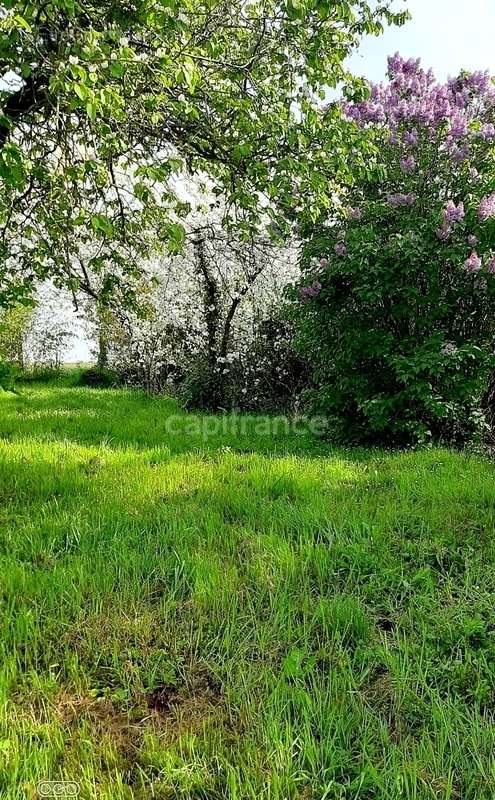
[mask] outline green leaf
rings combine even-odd
[[[88,115],[91,120],[95,120],[96,119],[97,109],[96,105],[94,101],[89,101],[86,105],[86,111]]]
[[[91,218],[91,226],[95,232],[101,232],[108,236],[112,236],[113,232],[113,225],[111,221],[105,215],[101,214],[94,214]]]
[[[164,226],[162,233],[163,238],[167,240],[169,254],[179,254],[182,250],[184,242],[185,242],[186,234],[184,227],[177,223],[169,223]]]
[[[85,101],[88,93],[88,91],[86,87],[80,84],[75,84],[74,87],[74,91],[77,96],[83,101]]]
[[[194,94],[194,92],[201,79],[201,76],[198,69],[196,65],[192,59],[186,56],[182,67],[182,71],[184,78],[185,82],[191,94]]]

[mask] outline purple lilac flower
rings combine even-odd
[[[480,134],[482,138],[488,141],[495,141],[495,125],[492,123],[485,123],[481,129]]]
[[[469,145],[465,144],[460,147],[456,145],[451,152],[452,158],[455,163],[461,164],[469,158],[470,154],[470,150]]]
[[[418,142],[419,136],[418,138],[418,133],[416,129],[412,129],[405,132],[403,138],[403,143],[407,146],[416,146]]]
[[[413,205],[416,196],[412,193],[407,194],[394,194],[388,195],[387,200],[388,205],[393,208],[404,207],[409,207]]]
[[[469,132],[469,121],[475,107],[477,116],[495,105],[495,90],[488,73],[480,72],[462,75],[443,84],[437,84],[431,70],[425,71],[416,59],[405,59],[397,53],[388,59],[389,84],[372,84],[370,99],[357,103],[344,102],[343,106],[345,114],[362,126],[376,122],[385,122],[392,133],[392,144],[396,143],[398,127],[405,122],[407,131],[401,138],[407,146],[414,146],[414,125],[418,124],[435,129],[447,124],[450,144],[463,139]],[[456,152],[456,159],[462,159],[466,156],[463,150]],[[486,128],[486,136],[491,137],[491,128]]]
[[[477,273],[481,268],[482,263],[480,258],[474,249],[469,257],[464,263],[463,267],[465,271],[469,274]]]
[[[468,126],[466,118],[462,114],[457,114],[452,117],[449,130],[449,135],[454,139],[458,139],[462,138],[467,135],[468,130]]]
[[[443,241],[447,240],[450,236],[452,232],[452,228],[448,223],[444,222],[441,227],[436,230],[436,235],[439,240]]]
[[[348,218],[352,220],[357,220],[357,221],[361,220],[362,216],[362,210],[358,208],[349,208],[347,214]]]
[[[392,194],[387,197],[387,202],[390,207],[395,208],[399,207],[402,203],[402,199],[403,195],[399,194]]]
[[[335,245],[334,249],[335,253],[339,256],[345,256],[347,252],[347,248],[344,242],[337,242]]]
[[[449,200],[446,205],[443,211],[443,216],[444,222],[448,225],[461,221],[465,215],[465,211],[463,202],[459,202],[457,206],[452,200]]]
[[[486,265],[487,271],[491,274],[495,274],[495,257],[491,257],[488,261]]]
[[[458,349],[456,345],[452,342],[446,342],[441,349],[441,354],[447,356],[455,355],[456,354]]]
[[[420,64],[420,59],[414,59],[412,58],[408,60],[404,59],[397,51],[393,56],[388,57],[388,68],[390,76],[393,77],[397,76],[401,74],[406,75],[413,75],[418,71]]]
[[[481,221],[487,221],[491,217],[495,215],[495,193],[484,197],[481,201],[478,210],[478,215]]]
[[[321,257],[319,263],[322,268],[325,268],[328,264],[329,263],[327,258],[325,257]]]
[[[303,300],[307,300],[316,297],[320,292],[323,286],[318,281],[314,281],[312,285],[300,288],[299,291],[300,298]]]
[[[472,247],[474,248],[478,243],[478,239],[476,235],[472,234],[471,233],[468,237],[468,244]]]
[[[476,71],[464,77],[464,82],[468,88],[477,90],[482,92],[486,92],[490,87],[491,82],[490,75],[488,71]]]
[[[408,155],[410,156],[405,157],[400,160],[400,164],[401,170],[405,173],[409,173],[413,172],[416,166],[416,161],[413,155]]]

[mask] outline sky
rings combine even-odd
[[[391,26],[381,37],[368,37],[361,47],[360,52],[349,60],[355,74],[363,75],[374,81],[382,80],[385,75],[387,56],[398,51],[405,57],[420,57],[424,67],[433,69],[438,78],[443,80],[450,75],[458,74],[461,69],[478,70],[488,70],[495,74],[495,0],[396,0],[396,10],[408,9],[413,18],[401,28]]]
[[[495,75],[495,0],[396,0],[396,10],[408,8],[413,18],[401,28],[391,27],[380,37],[368,37],[363,43],[358,53],[350,59],[349,64],[355,74],[362,75],[373,81],[380,81],[385,77],[387,56],[398,51],[405,57],[420,57],[425,68],[432,68],[439,79],[444,80],[450,75],[457,75],[461,69],[478,70],[488,70]],[[86,360],[90,358],[89,345],[80,333],[66,357],[67,361]]]

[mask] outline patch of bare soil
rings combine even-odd
[[[143,696],[150,713],[150,718],[160,727],[173,732],[178,736],[186,732],[199,733],[207,720],[213,716],[223,717],[223,698],[220,684],[211,673],[203,669],[192,674],[190,681],[180,686],[162,685]]]
[[[133,761],[133,756],[139,749],[145,733],[153,733],[166,743],[171,744],[187,733],[199,735],[207,724],[215,719],[217,723],[224,724],[227,717],[221,686],[214,676],[204,668],[199,668],[190,675],[189,681],[177,686],[161,685],[148,692],[122,702],[109,697],[78,696],[63,690],[52,698],[33,698],[28,703],[20,701],[16,708],[34,723],[50,723],[54,718],[66,728],[71,739],[84,724],[89,728],[92,737],[98,742],[104,739],[111,742],[119,754],[127,760]]]

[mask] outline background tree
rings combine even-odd
[[[68,350],[78,331],[78,318],[75,314],[70,295],[67,291],[57,290],[50,282],[38,288],[36,295],[36,305],[33,309],[29,309],[29,323],[25,331],[24,339],[25,367],[37,374],[40,369],[59,369],[64,362]]]
[[[0,361],[12,363],[16,364],[19,368],[23,368],[25,361],[25,344],[27,332],[30,324],[32,314],[32,310],[22,305],[18,305],[12,308],[0,310]]]
[[[120,302],[132,302],[138,263],[161,241],[173,252],[180,250],[185,236],[181,218],[188,210],[173,178],[187,172],[206,176],[214,191],[225,195],[228,214],[244,232],[256,227],[265,213],[271,213],[281,228],[294,209],[313,219],[317,209],[332,202],[332,184],[323,174],[335,176],[347,169],[347,150],[337,107],[327,111],[326,138],[321,138],[321,119],[314,98],[343,80],[358,92],[342,64],[363,33],[379,33],[384,22],[403,22],[406,14],[393,14],[387,1],[374,10],[365,0],[334,2],[330,0],[228,0],[139,0],[132,4],[103,0],[48,0],[44,2],[6,1],[0,24],[0,66],[7,83],[0,93],[0,300],[5,305],[32,294],[35,280],[48,278],[76,293],[79,289],[106,302],[114,294]]]

